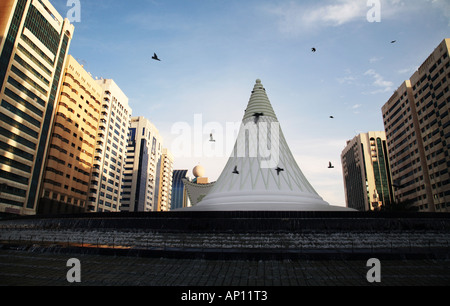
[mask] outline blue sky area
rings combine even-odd
[[[171,130],[177,122],[185,122],[194,128],[194,114],[201,114],[203,123],[216,122],[224,127],[223,135],[216,135],[216,139],[225,139],[226,122],[240,122],[256,79],[262,80],[290,147],[301,169],[320,195],[331,204],[345,206],[345,199],[340,155],[348,140],[352,139],[357,133],[384,130],[381,107],[404,80],[408,79],[444,38],[450,37],[450,2],[446,0],[383,0],[377,1],[355,0],[320,1],[228,0],[80,0],[80,22],[74,22],[75,32],[69,51],[93,76],[114,79],[128,97],[134,116],[144,116],[156,125],[164,139],[164,146],[170,149],[175,139],[180,136]],[[190,169],[199,163],[203,165],[210,180],[217,180],[230,154],[225,148],[214,156],[175,156],[175,169]],[[66,0],[52,0],[53,4],[63,17],[71,8]],[[375,13],[379,3],[381,8],[378,22],[368,22],[367,13]],[[161,63],[150,59],[155,51],[161,59]],[[335,164],[335,169],[327,170],[328,160]],[[206,144],[210,132],[205,130],[203,137]]]

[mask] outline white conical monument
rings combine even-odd
[[[263,86],[258,78],[252,92],[241,126],[233,152],[219,178],[204,199],[196,205],[185,210],[206,211],[307,211],[350,210],[343,207],[331,206],[320,197],[305,177],[296,162],[287,144],[274,111]]]

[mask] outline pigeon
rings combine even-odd
[[[334,167],[330,161],[329,164],[328,168],[330,168],[328,169],[334,168]]]
[[[208,141],[212,142],[215,142],[214,138],[213,140],[213,135],[211,132],[210,136],[210,140]]]
[[[161,61],[156,54],[155,52],[154,55],[152,57],[153,60]]]
[[[279,167],[276,168],[277,174],[278,176],[282,170],[283,171],[285,170]]]
[[[316,52],[316,48],[314,46],[311,50],[313,53]]]
[[[254,120],[255,124],[257,124],[259,120],[259,117],[265,115],[262,113],[255,113],[252,115],[256,118]]]
[[[237,167],[236,165],[232,173],[235,174],[239,174],[239,170],[238,172]]]

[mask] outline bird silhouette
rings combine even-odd
[[[316,52],[316,48],[314,46],[311,50],[313,53]]]
[[[259,117],[265,115],[262,113],[255,113],[252,115],[256,118],[254,120],[255,124],[257,124],[259,120]]]
[[[279,173],[285,170],[279,167],[278,166],[275,170],[277,171],[277,175],[281,174]]]
[[[152,57],[153,60],[161,61],[156,54],[155,52],[154,55]]]
[[[397,40],[393,40],[392,42],[391,40],[391,44],[395,43],[396,41]]]
[[[330,119],[334,119],[334,116],[330,116]]]
[[[214,138],[213,140],[213,135],[211,132],[210,136],[210,140],[208,141],[212,142],[215,142]]]
[[[328,168],[330,169],[334,168],[334,167],[330,161],[329,164]]]
[[[238,172],[237,167],[236,165],[232,173],[235,174],[239,174],[239,170]]]

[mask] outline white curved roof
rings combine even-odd
[[[298,166],[287,144],[277,118],[263,86],[258,78],[252,92],[235,145],[234,150],[220,176],[206,196],[194,207],[187,209],[199,211],[224,211],[237,210],[244,211],[251,210],[294,211],[303,210],[307,211],[346,210],[350,209],[330,205],[322,199],[307,180]]]

